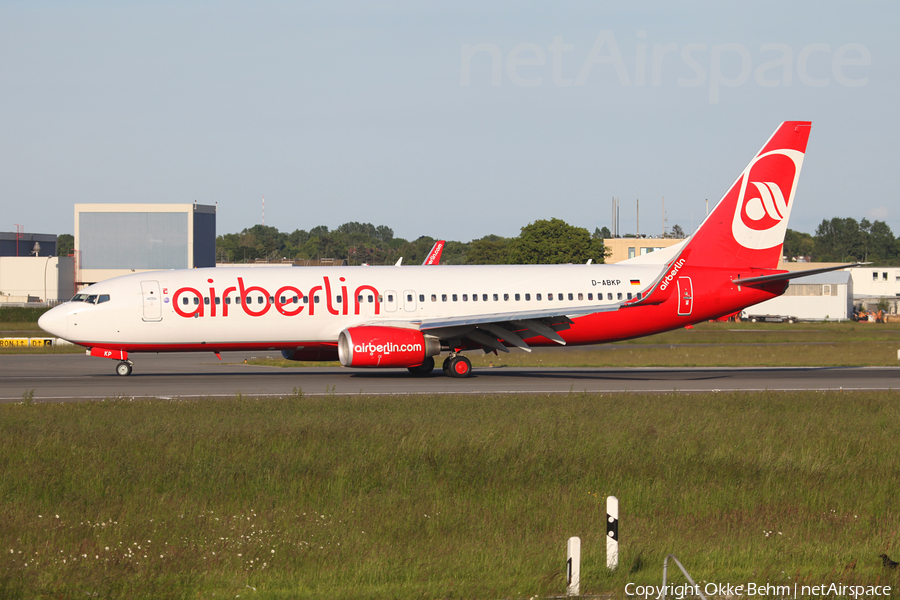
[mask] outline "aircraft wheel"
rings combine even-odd
[[[413,367],[409,367],[408,369],[413,375],[418,376],[425,376],[430,374],[433,370],[435,366],[435,362],[433,357],[426,357],[425,361],[420,365]]]
[[[450,374],[450,366],[452,361],[454,357],[448,357],[443,361],[442,365],[442,369],[445,375],[449,376]]]
[[[471,363],[465,356],[457,356],[452,359],[448,370],[451,377],[458,378],[468,378],[471,374]]]
[[[124,361],[119,363],[116,367],[116,373],[121,376],[129,376],[132,372],[132,365]]]

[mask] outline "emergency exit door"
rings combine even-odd
[[[688,316],[692,314],[693,296],[692,283],[690,277],[679,277],[677,281],[677,287],[679,303],[678,308],[678,316]]]

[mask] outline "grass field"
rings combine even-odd
[[[0,406],[0,598],[35,598],[517,598],[563,594],[565,542],[573,534],[583,538],[582,593],[622,592],[626,583],[660,584],[662,557],[674,551],[697,581],[727,583],[900,583],[896,572],[883,570],[878,554],[900,558],[899,460],[900,398],[890,393],[836,393],[496,396],[304,397],[299,390],[290,397],[256,400],[238,397],[197,401],[107,401],[56,405],[29,403]],[[620,499],[621,568],[611,573],[605,569],[605,499],[611,493]]]

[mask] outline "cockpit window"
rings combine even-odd
[[[97,297],[97,295],[89,295],[86,300],[86,302],[92,303],[96,303]]]
[[[102,303],[107,302],[110,300],[110,296],[107,294],[103,294],[98,296],[97,303]]]
[[[74,302],[83,302],[87,300],[88,296],[89,295],[85,294],[79,293],[74,296],[71,301]]]

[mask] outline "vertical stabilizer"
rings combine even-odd
[[[775,268],[778,264],[812,123],[804,121],[789,121],[783,123],[744,170],[688,242],[684,250],[691,250],[691,263],[700,266],[747,268]]]

